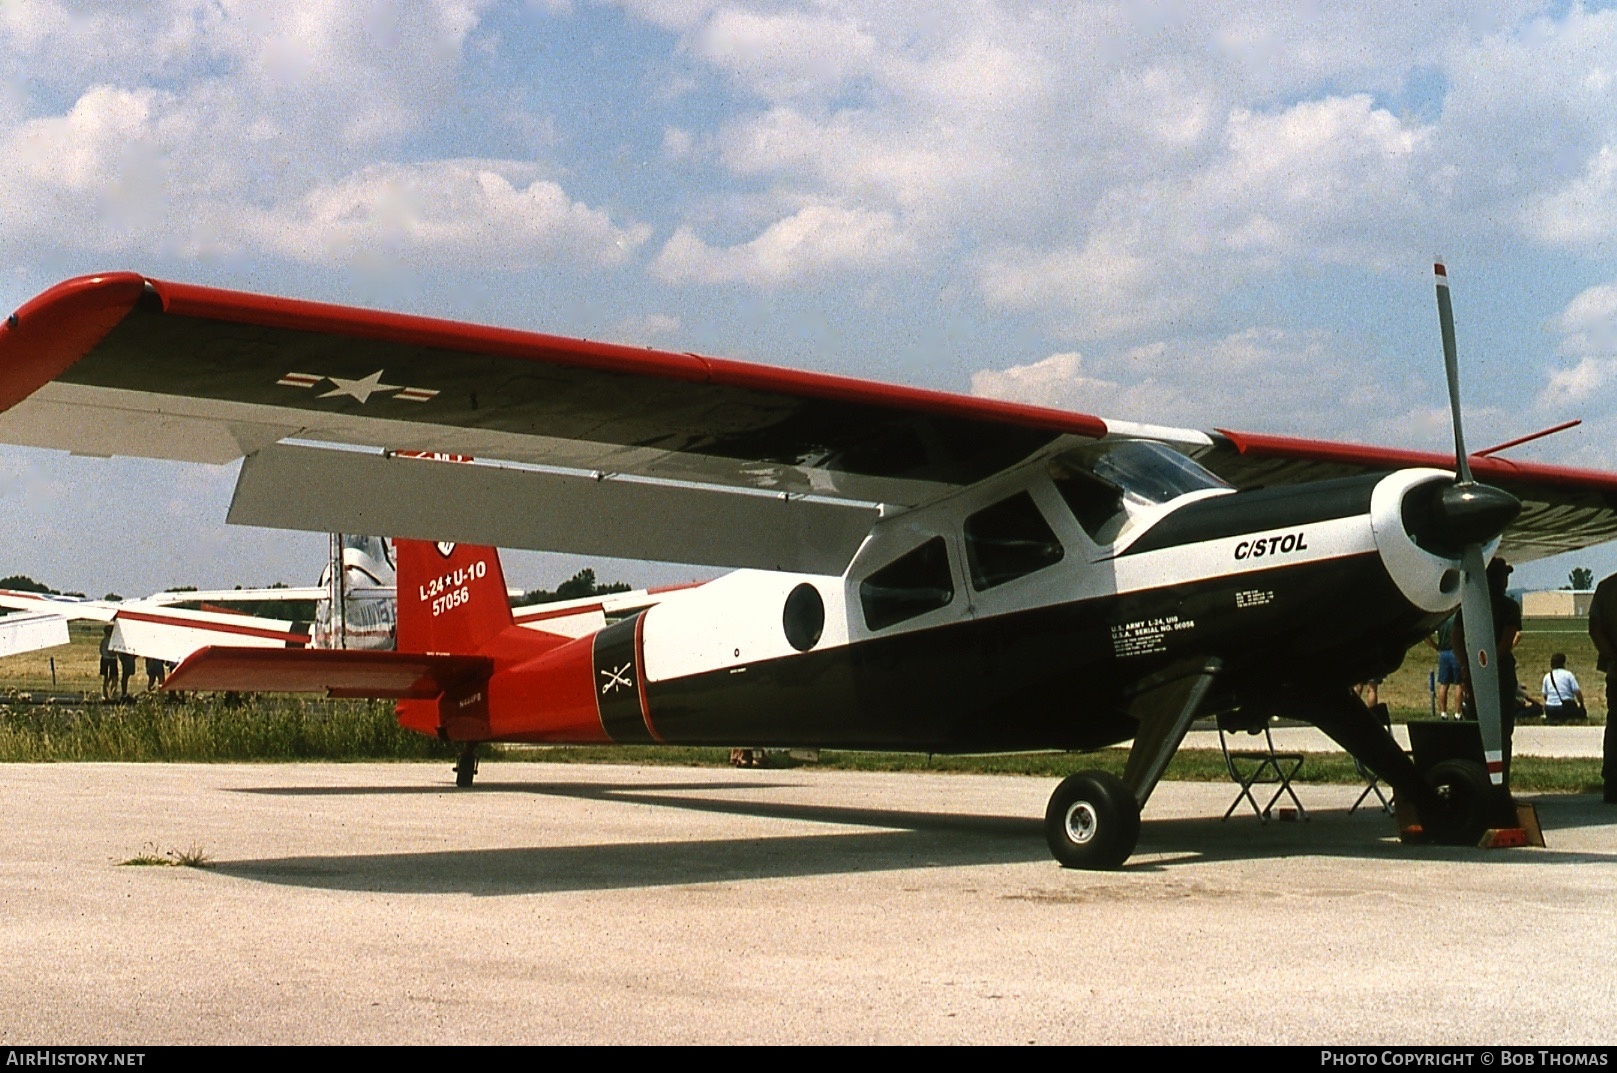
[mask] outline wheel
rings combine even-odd
[[[1490,782],[1486,769],[1475,761],[1452,759],[1435,764],[1428,773],[1427,780],[1443,804],[1437,815],[1423,818],[1434,841],[1457,845],[1476,845],[1489,826],[1499,792]]]
[[[1140,808],[1133,795],[1118,777],[1104,772],[1079,772],[1064,779],[1051,796],[1045,816],[1045,832],[1052,854],[1063,867],[1083,869],[1111,869],[1120,866],[1136,848],[1140,827]]]
[[[478,764],[475,752],[475,747],[469,746],[462,753],[454,769],[456,773],[456,785],[459,789],[472,787]]]

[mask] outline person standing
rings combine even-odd
[[[1617,740],[1611,708],[1614,680],[1617,675],[1617,573],[1602,580],[1597,587],[1591,602],[1588,627],[1590,636],[1598,654],[1597,670],[1605,674],[1606,688],[1606,725],[1603,737],[1603,752],[1602,773],[1604,802],[1617,805]]]
[[[121,671],[120,699],[126,702],[129,698],[129,683],[136,671],[136,656],[132,653],[118,653],[117,657]]]
[[[99,646],[100,661],[99,670],[101,679],[103,700],[111,702],[117,685],[119,666],[118,656],[110,650],[114,627],[110,624],[105,626]]]
[[[1434,637],[1429,636],[1426,643],[1438,652],[1435,699],[1440,720],[1460,719],[1464,701],[1464,690],[1459,659],[1453,640],[1458,611],[1439,624]],[[1450,704],[1451,691],[1453,700],[1452,708]]]

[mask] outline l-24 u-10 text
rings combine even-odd
[[[434,578],[419,586],[419,600],[426,602],[447,592],[464,586],[471,581],[483,578],[487,572],[487,562],[478,561]],[[434,615],[439,613],[435,603]]]

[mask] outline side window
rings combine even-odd
[[[954,592],[945,540],[941,537],[935,537],[868,576],[860,585],[860,599],[867,626],[872,630],[878,630],[945,606],[953,600]]]
[[[1126,517],[1122,490],[1116,485],[1081,470],[1053,467],[1051,474],[1052,482],[1081,526],[1097,544],[1105,545],[1115,538]]]
[[[964,523],[965,547],[973,588],[982,591],[1032,573],[1060,561],[1065,553],[1062,545],[1027,492],[1021,492],[969,516]]]

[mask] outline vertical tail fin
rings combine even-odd
[[[497,549],[461,544],[437,543],[400,539],[395,542],[397,569],[398,628],[397,649],[402,652],[446,654],[470,654],[475,652],[514,621]]]

